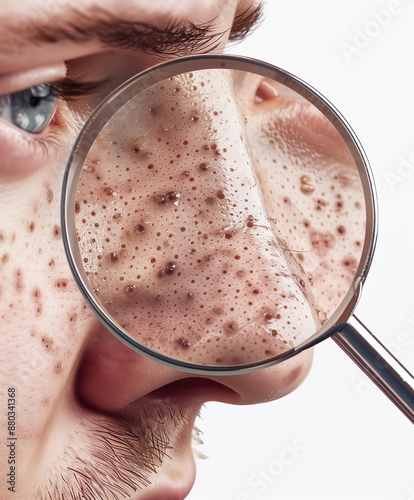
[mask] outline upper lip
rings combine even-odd
[[[151,434],[145,427],[153,425],[155,444],[148,438],[148,451],[152,447],[161,446],[164,439],[168,443],[167,450],[147,454],[150,458],[154,453],[161,458],[161,463],[155,466],[156,475],[149,477],[150,484],[128,499],[135,500],[183,500],[191,490],[195,479],[194,465],[191,449],[191,439],[194,422],[199,413],[202,402],[191,401],[192,396],[186,395],[185,385],[178,381],[155,391],[131,403],[118,411],[110,412],[97,412],[78,399],[75,407],[82,418],[89,420],[93,426],[94,417],[108,419],[108,423],[119,424],[121,429],[133,429],[145,439]],[[117,454],[117,443],[111,443],[113,450]],[[88,448],[93,449],[94,445],[93,436]],[[136,469],[138,465],[131,462],[130,467]],[[175,449],[180,456],[180,460],[176,460]],[[188,385],[195,387],[195,380]]]

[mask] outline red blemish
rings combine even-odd
[[[22,271],[21,269],[17,269],[15,272],[15,280],[14,284],[16,291],[20,293],[23,289],[24,288],[22,275]]]
[[[63,279],[59,280],[58,279],[55,283],[55,287],[63,290],[67,288],[67,280]]]
[[[56,224],[53,228],[53,236],[56,238],[60,238],[61,234],[61,230],[59,226],[57,225]]]
[[[329,231],[324,232],[312,230],[310,234],[310,240],[316,254],[321,257],[325,257],[335,246],[336,240],[332,233],[328,232]]]
[[[42,313],[42,308],[41,293],[39,289],[40,288],[34,288],[32,292],[33,302],[34,300],[35,306],[35,316],[39,317]]]
[[[342,260],[342,264],[349,273],[353,275],[355,274],[358,264],[358,260],[353,256],[352,255],[348,255]]]
[[[50,337],[44,336],[41,339],[42,345],[47,349],[51,349],[53,346],[53,341]]]

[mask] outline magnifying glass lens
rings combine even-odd
[[[295,90],[260,74],[221,68],[187,72],[153,83],[129,98],[105,123],[85,155],[78,175],[73,214],[79,251],[76,267],[95,306],[133,345],[142,345],[164,356],[196,365],[223,366],[243,366],[275,358],[305,342],[334,317],[355,279],[366,235],[366,216],[364,192],[356,163],[341,135],[324,113]]]

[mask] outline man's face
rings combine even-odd
[[[245,78],[231,90],[227,78],[214,78],[206,98],[199,92],[200,81],[172,82],[166,92],[155,95],[145,126],[125,117],[125,129],[109,128],[105,137],[110,147],[98,143],[92,152],[79,191],[78,232],[85,256],[91,243],[91,229],[100,224],[106,228],[97,244],[103,265],[89,262],[96,289],[109,282],[107,301],[116,304],[115,311],[139,310],[140,333],[167,347],[168,355],[187,351],[199,339],[216,332],[214,346],[193,353],[203,362],[246,362],[258,352],[268,356],[265,337],[279,314],[288,315],[300,335],[310,335],[322,323],[321,308],[328,313],[349,284],[361,246],[360,233],[342,222],[340,200],[329,178],[313,170],[310,178],[303,152],[274,147],[278,140],[292,146],[299,132],[308,150],[319,155],[321,165],[330,165],[332,177],[339,174],[348,211],[357,214],[357,181],[349,153],[335,137],[325,119],[310,112],[306,124],[296,128],[290,111],[296,107],[289,98],[277,99],[277,92],[259,78]],[[191,445],[194,421],[204,403],[211,400],[235,404],[251,404],[276,399],[295,389],[307,375],[312,360],[309,352],[255,374],[223,377],[197,377],[156,364],[124,346],[100,325],[85,303],[72,278],[62,246],[59,216],[60,189],[67,156],[85,117],[112,89],[133,75],[174,54],[154,43],[158,52],[138,45],[104,48],[93,37],[79,45],[73,28],[71,39],[49,46],[51,64],[67,61],[67,76],[73,81],[102,81],[93,93],[66,102],[60,98],[51,123],[36,135],[24,131],[24,116],[13,122],[4,112],[0,125],[0,139],[2,145],[0,247],[1,389],[16,388],[17,409],[17,491],[21,498],[100,498],[183,499],[193,484],[195,471]],[[219,52],[225,45],[232,23],[242,31],[251,2],[204,2],[177,13],[167,4],[142,7],[142,20],[164,27],[185,14],[184,23],[204,17],[207,38],[199,50],[191,41],[181,40],[187,52],[202,52],[211,42]],[[312,221],[301,218],[314,191],[327,192],[322,209],[331,204],[339,233],[329,235],[322,229],[321,206],[316,203]],[[20,91],[28,58],[23,49],[6,62],[19,77],[0,79],[8,93]],[[282,220],[289,213],[303,226],[298,236],[269,234],[271,218]],[[314,244],[325,267],[293,257],[287,245]],[[271,187],[271,170],[277,159],[287,187],[276,196]],[[320,288],[335,283],[331,295],[313,301],[312,280],[321,273]],[[109,217],[104,208],[129,176],[134,187],[122,194],[122,203],[113,204]],[[348,261],[335,262],[335,241],[351,245]],[[166,108],[166,96],[180,87],[185,96],[176,109]],[[302,197],[295,201],[296,191],[288,187],[287,165],[292,167]],[[249,333],[248,349],[235,348],[238,329]],[[234,123],[234,103],[243,108],[248,123]],[[33,48],[34,58],[47,45],[46,26],[41,40]],[[129,209],[137,214],[133,227],[122,225]],[[5,471],[9,449],[2,442],[1,466]],[[207,117],[215,135],[203,137]],[[288,134],[279,137],[277,125],[283,122]],[[179,130],[168,130],[182,114]],[[304,272],[298,260],[313,273],[313,278]],[[128,20],[128,6],[118,14]],[[310,129],[321,132],[316,143]],[[279,277],[278,288],[268,273]],[[95,15],[102,20],[104,13],[97,8]],[[32,81],[27,87],[48,81]],[[139,245],[133,253],[127,245]],[[173,271],[163,275],[169,264]]]

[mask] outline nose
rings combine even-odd
[[[108,123],[88,155],[78,188],[77,223],[79,242],[87,275],[101,302],[118,323],[142,343],[169,356],[202,365],[237,365],[259,361],[277,355],[313,334],[320,325],[320,312],[312,294],[307,276],[286,245],[275,220],[269,217],[256,177],[245,135],[244,122],[235,100],[230,76],[218,70],[172,78],[139,96]],[[88,362],[84,365],[82,391],[98,407],[118,407],[175,381],[190,378],[185,373],[156,365],[121,344],[96,324],[86,349]],[[305,354],[290,361],[256,374],[228,377],[202,377],[207,397],[245,403],[271,399],[291,390],[301,381],[309,368],[311,354]],[[220,383],[219,395],[212,388],[208,380]],[[104,391],[95,390],[104,383]]]

